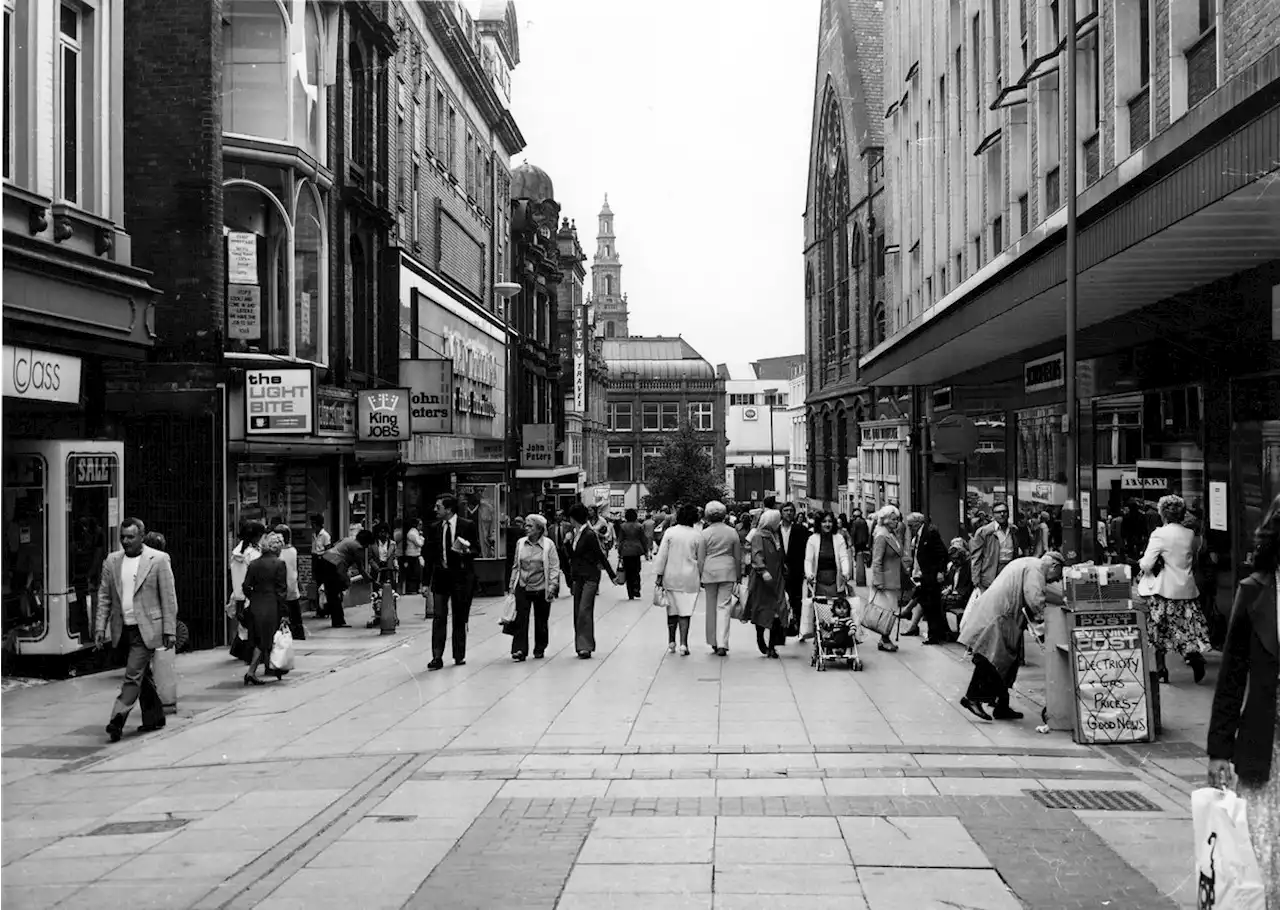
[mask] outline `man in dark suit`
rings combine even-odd
[[[432,569],[430,586],[432,594],[432,658],[427,670],[438,670],[442,668],[450,614],[453,622],[452,649],[455,665],[465,665],[467,627],[474,585],[474,560],[481,550],[477,522],[457,515],[457,500],[451,495],[443,495],[437,498],[435,509],[438,521],[432,525],[427,537],[428,562]]]
[[[948,561],[948,551],[937,528],[920,513],[912,512],[906,519],[910,550],[913,554],[912,579],[917,585],[915,596],[916,606],[912,612],[912,623],[904,635],[918,635],[921,618],[928,624],[928,634],[923,644],[942,644],[951,637],[942,605],[942,593]]]
[[[792,503],[785,503],[781,509],[782,519],[780,532],[786,575],[785,588],[792,615],[792,625],[798,625],[803,595],[805,578],[805,558],[807,543],[810,533],[803,525],[796,521],[796,506]]]

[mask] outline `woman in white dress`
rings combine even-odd
[[[665,591],[669,642],[668,651],[675,654],[677,647],[677,631],[679,631],[680,653],[685,656],[689,655],[688,639],[690,624],[701,589],[701,578],[706,556],[706,540],[694,527],[699,518],[699,509],[695,506],[686,504],[680,507],[673,525],[664,534],[655,565],[657,587]]]

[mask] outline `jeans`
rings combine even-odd
[[[641,587],[642,555],[620,557],[625,574],[628,597],[640,597]]]
[[[592,580],[586,579],[574,579],[572,583],[572,591],[574,610],[575,651],[593,653],[596,646],[594,635],[594,605],[599,586],[599,579]]]
[[[163,707],[155,684],[152,668],[153,649],[147,647],[137,625],[125,625],[118,648],[128,651],[124,683],[111,711],[110,725],[121,730],[135,702],[141,701],[142,721],[145,726],[157,726],[164,723]]]
[[[704,599],[707,615],[708,646],[715,648],[728,649],[730,621],[730,602],[735,586],[734,582],[704,583]]]
[[[534,626],[534,653],[540,654],[544,653],[548,645],[549,636],[548,627],[550,611],[550,603],[545,592],[535,591],[528,591],[517,585],[514,592],[516,608],[516,615],[512,637],[512,654],[520,653],[527,655],[529,651],[529,620],[532,611]]]
[[[469,581],[465,579],[454,580],[449,590],[433,591],[432,646],[433,659],[439,660],[443,658],[448,630],[448,625],[451,615],[453,624],[452,641],[452,654],[455,661],[465,660],[467,639],[467,629],[471,604],[471,593]]]
[[[324,559],[320,559],[321,577],[320,583],[323,587],[327,609],[333,627],[339,627],[346,624],[343,605],[344,594],[350,586],[350,581],[336,565]]]

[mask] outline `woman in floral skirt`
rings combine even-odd
[[[1204,652],[1209,648],[1208,631],[1199,603],[1199,593],[1193,573],[1195,558],[1195,532],[1182,524],[1186,514],[1186,504],[1180,496],[1168,495],[1159,500],[1157,508],[1164,525],[1150,534],[1145,553],[1139,563],[1142,573],[1137,592],[1147,599],[1150,616],[1149,626],[1152,643],[1156,650],[1158,671],[1161,681],[1168,682],[1169,677],[1164,655],[1170,650],[1180,654],[1191,668],[1197,684],[1204,678],[1205,669]]]

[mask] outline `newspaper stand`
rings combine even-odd
[[[1085,564],[1065,568],[1065,606],[1049,609],[1046,619],[1047,657],[1047,720],[1051,728],[1072,730],[1074,742],[1086,744],[1114,744],[1152,741],[1158,728],[1158,691],[1152,670],[1154,661],[1148,639],[1146,610],[1132,599],[1130,570],[1127,565],[1098,566]]]

